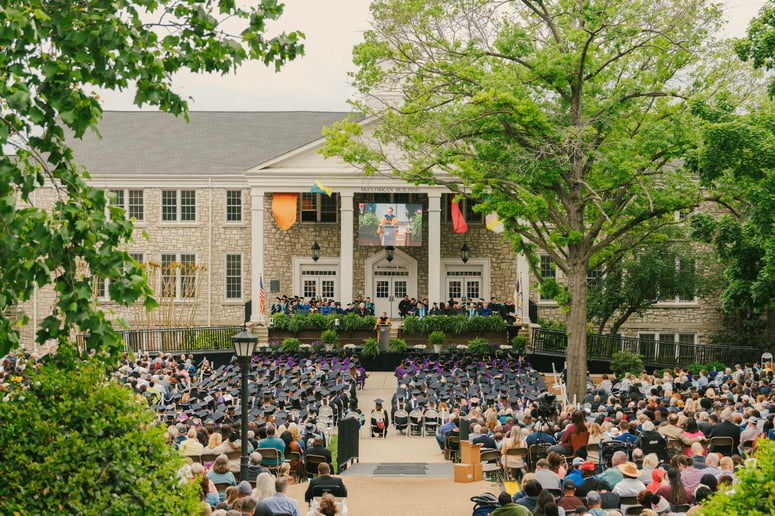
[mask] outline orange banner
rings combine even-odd
[[[288,230],[296,222],[298,193],[273,193],[272,210],[277,225],[283,230]]]

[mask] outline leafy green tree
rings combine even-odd
[[[603,333],[610,322],[609,333],[615,336],[623,324],[633,315],[639,315],[659,301],[677,297],[687,300],[699,295],[706,290],[706,273],[704,268],[698,265],[699,251],[686,244],[674,242],[666,242],[647,247],[633,250],[627,258],[609,263],[602,275],[590,281],[588,293],[588,313],[590,320],[597,324],[599,333]]]
[[[104,192],[86,185],[87,174],[75,164],[67,138],[81,138],[87,131],[96,130],[103,110],[95,89],[134,91],[134,102],[178,115],[187,111],[187,101],[173,90],[173,77],[180,71],[227,74],[251,58],[278,67],[302,53],[301,33],[266,35],[266,23],[281,16],[283,6],[274,0],[264,0],[249,8],[241,8],[232,0],[126,0],[65,3],[39,0],[6,0],[0,10],[0,203],[0,356],[19,346],[19,328],[8,315],[32,297],[35,288],[51,286],[57,295],[55,310],[39,324],[36,340],[58,339],[62,355],[68,353],[70,332],[76,328],[91,335],[90,346],[110,350],[119,348],[119,339],[104,314],[93,306],[92,278],[109,279],[109,298],[125,305],[141,299],[149,309],[155,303],[140,267],[123,251],[132,231],[132,224],[118,208],[110,207]],[[51,211],[41,209],[34,193],[45,184],[53,186],[56,200]]]
[[[0,405],[0,445],[4,458],[0,463],[0,475],[3,479],[0,501],[4,514],[76,514],[83,515],[162,514],[188,515],[200,513],[200,487],[194,482],[179,484],[178,471],[184,461],[166,441],[163,427],[152,425],[154,415],[132,390],[113,382],[106,382],[104,367],[80,363],[64,374],[50,364],[26,379],[29,389],[22,389],[22,382],[13,382],[12,391]]]
[[[718,54],[710,41],[721,20],[719,8],[703,0],[643,2],[552,0],[518,0],[506,3],[489,0],[379,0],[372,3],[373,27],[353,52],[358,69],[353,78],[361,97],[354,102],[355,110],[373,117],[363,124],[347,121],[327,129],[326,155],[336,155],[370,173],[396,174],[412,182],[440,184],[479,201],[481,210],[498,212],[517,251],[524,252],[536,272],[539,252],[549,256],[565,279],[569,341],[568,350],[568,394],[584,397],[586,372],[587,275],[590,263],[603,264],[622,247],[635,245],[673,220],[674,209],[698,204],[698,189],[675,161],[694,145],[696,134],[687,101],[702,89],[713,69],[707,65]]]
[[[775,442],[767,439],[760,439],[755,454],[755,463],[748,465],[744,468],[735,472],[736,482],[733,489],[725,491],[721,490],[715,494],[709,502],[702,508],[701,515],[708,516],[743,515],[760,516],[775,514]]]
[[[689,165],[699,176],[704,186],[714,193],[712,198],[726,209],[723,215],[708,213],[693,218],[693,237],[713,246],[725,267],[726,287],[721,295],[722,310],[737,334],[750,340],[758,337],[764,328],[762,315],[775,304],[775,215],[771,207],[775,204],[775,113],[772,100],[752,99],[744,111],[739,109],[724,96],[714,101],[697,102],[692,108],[703,121],[702,144],[689,160]],[[750,25],[747,37],[736,42],[735,47],[740,58],[751,63],[757,68],[772,69],[775,55],[775,1],[765,5]],[[770,98],[775,94],[775,80],[771,80],[769,87]]]

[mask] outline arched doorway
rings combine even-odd
[[[379,315],[384,311],[392,318],[399,316],[398,305],[402,298],[406,295],[410,297],[417,297],[417,260],[399,249],[395,249],[393,260],[388,263],[386,250],[382,249],[367,259],[365,263],[365,288],[366,296],[371,298],[375,305],[375,314]]]

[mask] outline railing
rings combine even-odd
[[[673,366],[677,364],[686,365],[693,363],[704,364],[717,361],[730,365],[739,362],[749,361],[758,354],[757,348],[742,346],[725,346],[705,344],[685,344],[672,341],[643,339],[607,335],[587,334],[587,355],[589,359],[611,360],[614,352],[627,351],[642,355],[645,364],[652,366]],[[567,335],[562,331],[546,329],[533,330],[531,353],[564,354],[567,343]]]
[[[218,326],[216,327],[163,328],[150,329],[128,330],[121,332],[125,345],[125,350],[134,352],[167,353],[187,352],[204,350],[208,351],[227,350],[233,350],[232,336],[242,330],[242,326]],[[85,348],[88,335],[78,335],[78,344],[81,349]]]

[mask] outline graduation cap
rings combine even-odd
[[[382,405],[384,401],[380,398],[377,398],[373,401],[378,405]]]
[[[274,405],[266,405],[262,407],[262,412],[266,415],[270,415],[275,412],[276,408]]]

